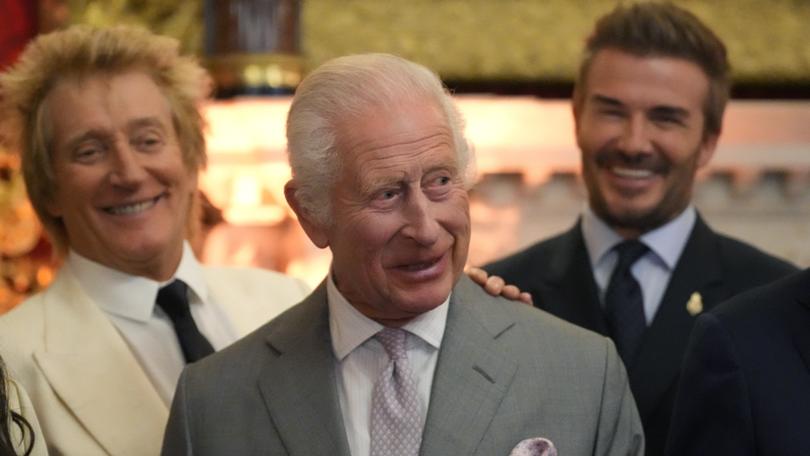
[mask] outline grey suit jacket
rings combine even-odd
[[[543,436],[553,441],[563,456],[643,454],[643,441],[640,420],[628,386],[626,374],[610,340],[574,326],[529,306],[490,297],[464,276],[454,288],[433,384],[421,450],[421,455],[505,455],[524,438]],[[335,360],[331,346],[325,285],[321,285],[301,303],[227,349],[186,368],[178,385],[163,446],[163,455],[349,455],[336,388]]]

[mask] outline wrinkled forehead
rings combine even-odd
[[[585,91],[586,100],[595,97],[610,98],[624,103],[654,105],[670,105],[688,109],[701,110],[709,94],[709,78],[697,64],[683,58],[657,55],[647,55],[641,56],[611,49],[605,49],[595,56],[585,83]]]
[[[337,129],[338,135],[337,148],[342,162],[347,163],[357,161],[357,165],[362,166],[369,160],[377,160],[393,156],[416,154],[424,157],[426,152],[440,148],[454,149],[454,135],[448,120],[436,102],[406,101],[392,105],[370,107],[359,115],[342,120]]]
[[[54,115],[52,105],[56,94],[70,92],[79,96],[79,101],[89,102],[94,100],[98,103],[107,103],[111,96],[130,96],[141,97],[141,104],[149,102],[156,106],[160,106],[161,110],[166,109],[170,116],[176,117],[175,106],[166,88],[152,72],[137,66],[132,66],[119,69],[77,70],[59,76],[53,80],[46,92],[40,105],[40,111],[51,111],[49,116],[40,116],[45,120]],[[86,97],[91,96],[92,100]]]

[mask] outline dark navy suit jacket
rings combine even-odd
[[[744,243],[716,233],[698,216],[687,243],[675,268],[654,319],[645,334],[640,351],[633,365],[627,366],[631,388],[637,403],[646,435],[647,455],[663,455],[675,397],[678,377],[688,339],[696,317],[687,312],[686,305],[694,291],[701,295],[704,311],[735,295],[751,288],[768,283],[796,271],[794,266]],[[578,222],[573,228],[555,237],[540,242],[520,252],[484,267],[489,273],[501,276],[505,281],[531,293],[536,306],[577,325],[607,335],[608,331],[580,225]]]
[[[810,269],[741,295],[698,318],[689,344],[671,428],[668,455],[718,455],[755,456],[810,455]]]

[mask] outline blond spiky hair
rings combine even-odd
[[[62,252],[69,244],[61,219],[50,215],[46,209],[55,191],[51,152],[51,135],[45,101],[52,88],[61,81],[72,79],[79,80],[97,75],[110,76],[133,70],[142,71],[150,76],[162,91],[170,106],[174,125],[186,167],[195,172],[206,165],[205,141],[203,134],[204,123],[197,106],[210,92],[210,79],[204,69],[192,58],[180,55],[178,42],[172,38],[155,35],[146,30],[128,26],[101,28],[78,25],[66,29],[39,36],[26,47],[18,62],[0,76],[0,137],[21,154],[22,170],[28,194],[34,208],[58,249]]]

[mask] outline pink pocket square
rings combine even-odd
[[[509,456],[557,456],[557,452],[553,443],[549,439],[539,438],[534,438],[526,439],[518,443],[518,445],[514,447]]]

